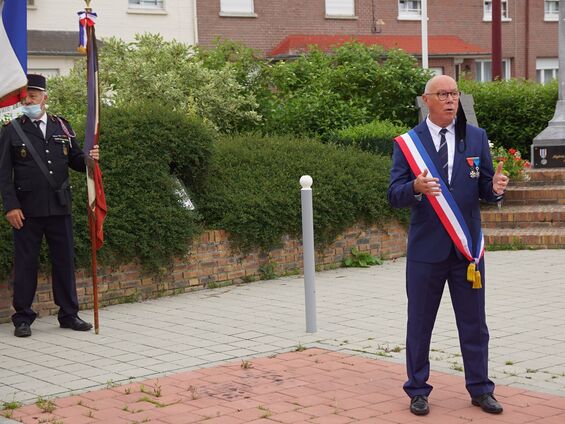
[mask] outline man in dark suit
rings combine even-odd
[[[494,173],[487,136],[484,130],[457,120],[460,93],[455,80],[448,76],[441,75],[428,80],[423,98],[429,110],[427,118],[410,132],[395,139],[388,197],[390,204],[396,208],[411,207],[411,215],[408,239],[406,281],[408,304],[406,354],[408,380],[403,388],[411,399],[410,410],[417,415],[425,415],[429,412],[428,397],[433,387],[427,383],[430,369],[429,352],[432,332],[446,280],[455,314],[465,371],[466,386],[473,404],[490,413],[502,413],[502,407],[494,397],[494,384],[488,377],[488,347],[489,335],[485,317],[484,268],[484,250],[479,201],[496,202],[501,200],[508,182],[500,162]]]
[[[27,337],[31,335],[31,326],[37,315],[32,308],[37,286],[38,261],[41,242],[45,235],[49,250],[52,268],[52,285],[55,304],[59,306],[58,319],[61,327],[79,331],[89,331],[93,326],[78,317],[79,306],[76,289],[71,211],[71,198],[68,168],[85,173],[85,156],[75,140],[75,134],[67,121],[60,117],[46,113],[47,92],[45,77],[31,73],[28,77],[27,96],[23,103],[23,115],[7,124],[0,134],[0,186],[6,218],[13,228],[14,250],[14,284],[13,305],[15,312],[12,317],[15,328],[14,334],[18,337]],[[92,158],[98,160],[99,156],[98,146],[89,152]],[[17,127],[22,130],[23,137],[19,134]]]

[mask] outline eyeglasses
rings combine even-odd
[[[424,93],[427,95],[436,95],[440,101],[443,101],[447,100],[448,96],[451,95],[452,99],[457,100],[460,96],[461,92],[459,91],[439,91],[441,92],[431,93]]]

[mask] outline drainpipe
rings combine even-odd
[[[492,0],[491,20],[492,32],[492,79],[493,81],[502,79],[502,50],[501,27],[501,0]]]
[[[529,32],[530,28],[530,13],[529,0],[525,0],[525,57],[525,78],[529,80],[529,52],[530,36]]]

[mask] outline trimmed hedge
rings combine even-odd
[[[307,174],[313,177],[314,224],[317,247],[321,248],[330,243],[345,229],[359,222],[370,223],[384,223],[392,217],[406,218],[405,212],[390,209],[386,196],[391,162],[390,158],[359,151],[354,148],[344,148],[306,139],[247,135],[224,138],[217,142],[214,146],[206,188],[196,193],[196,203],[203,217],[206,228],[228,230],[237,248],[244,252],[259,247],[265,251],[279,246],[284,235],[300,237],[301,233],[300,176]]]
[[[362,150],[374,153],[382,154],[388,156],[392,156],[393,148],[393,139],[399,135],[406,132],[411,128],[399,122],[383,121],[375,120],[368,124],[350,127],[335,131],[329,136],[329,142],[335,144],[346,146],[354,146]]]
[[[101,119],[102,124],[100,136],[101,158],[100,163],[108,207],[108,214],[104,225],[105,244],[98,254],[100,263],[104,265],[115,265],[136,262],[143,264],[146,270],[156,272],[161,268],[170,264],[174,256],[185,254],[193,237],[201,228],[198,214],[183,207],[175,188],[173,175],[177,175],[194,187],[201,185],[204,180],[215,133],[199,121],[157,105],[140,102],[125,107],[103,109]],[[71,181],[73,188],[73,210],[76,262],[79,267],[90,268],[90,243],[87,224],[85,175],[71,170]],[[11,271],[12,259],[11,229],[3,218],[0,233],[0,278],[6,278]],[[80,124],[74,124],[78,139],[82,143],[84,131]],[[45,252],[42,256],[42,267],[46,266]]]
[[[479,125],[486,130],[490,140],[497,146],[501,146],[507,149],[512,148],[518,149],[526,159],[530,157],[530,146],[535,138],[547,125],[548,121],[552,119],[558,97],[558,86],[557,81],[544,85],[535,82],[523,80],[510,80],[482,83],[471,81],[460,81],[460,90],[473,95],[475,106],[475,110]]]

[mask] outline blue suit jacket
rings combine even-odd
[[[396,142],[394,141],[393,160],[388,191],[388,200],[393,208],[411,207],[411,215],[408,239],[407,259],[415,261],[433,263],[445,260],[451,252],[453,242],[440,221],[426,196],[422,196],[421,202],[417,200],[413,191],[413,181],[415,177]],[[479,199],[489,202],[497,202],[502,196],[496,196],[492,189],[492,179],[494,172],[486,133],[483,129],[467,124],[466,133],[466,144],[461,140],[456,140],[456,145],[451,184],[445,181],[466,222],[473,240],[473,251],[479,239],[481,226],[480,205]],[[425,120],[414,128],[429,155],[437,169],[441,169],[438,155]],[[468,157],[480,157],[480,178],[470,177],[470,167],[466,159]]]

